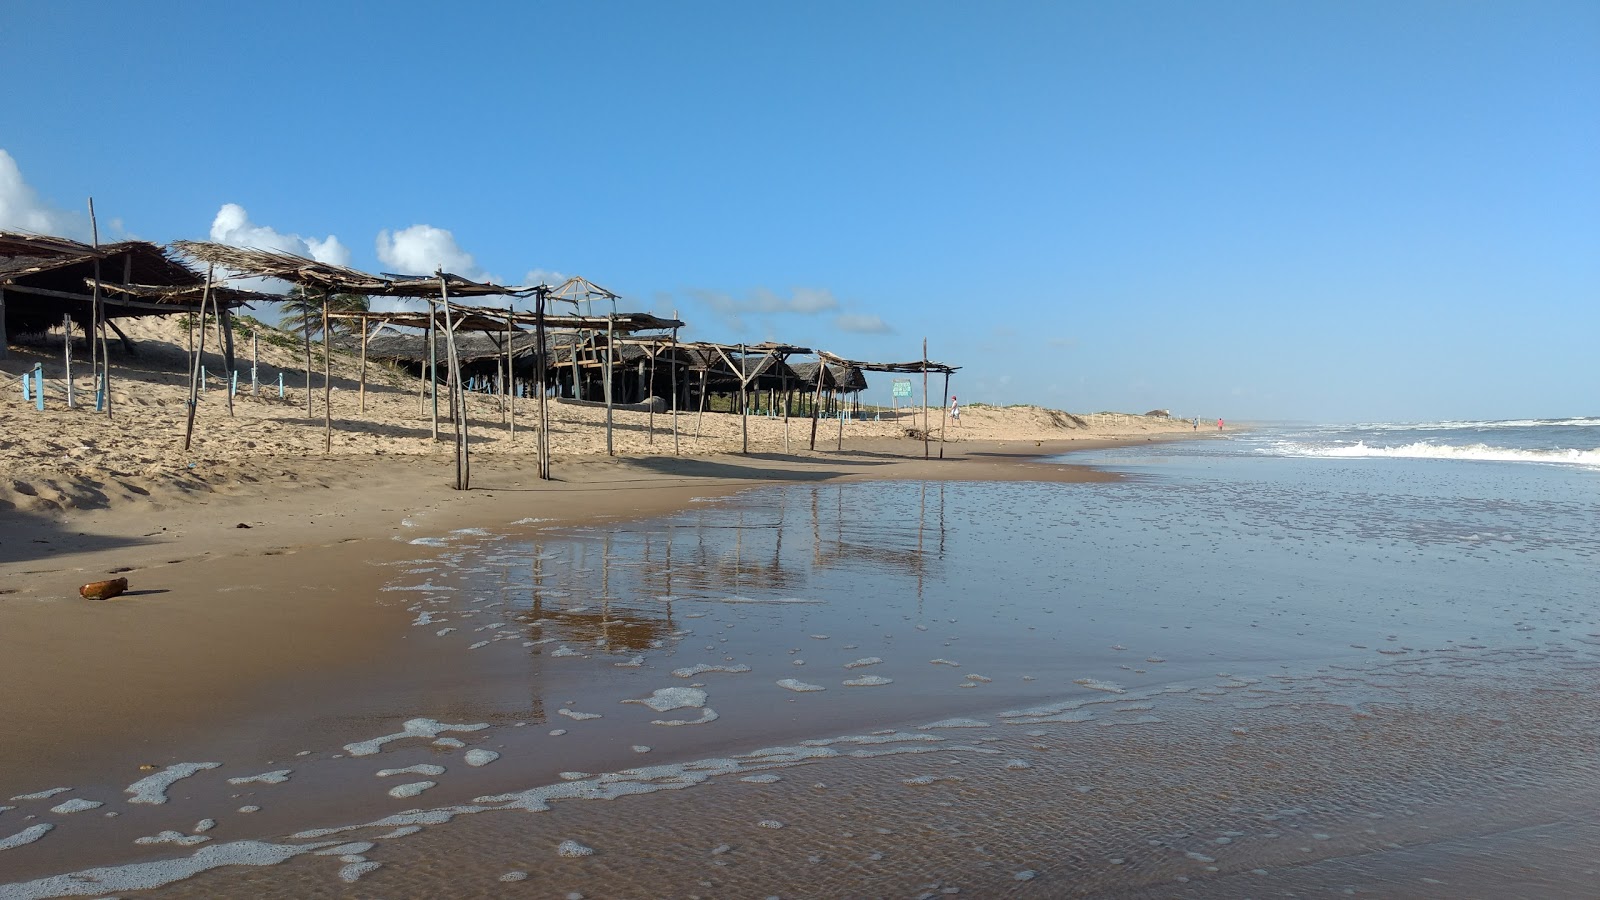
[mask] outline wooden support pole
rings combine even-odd
[[[470,453],[468,431],[468,419],[458,353],[455,341],[455,330],[448,295],[448,285],[439,271],[442,301],[444,308],[452,411],[456,434],[457,481],[455,487],[459,490],[470,490]]]
[[[222,343],[226,368],[231,372],[236,369],[236,359],[231,308],[220,308],[217,313],[222,337]],[[213,298],[214,309],[217,309],[217,298]]]
[[[836,449],[842,451],[842,444],[843,424],[845,416],[845,411],[842,403],[839,403],[840,408],[835,412],[838,420]]]
[[[810,451],[815,451],[818,421],[820,410],[820,405],[824,371],[826,364],[824,358],[819,354],[818,359],[814,393],[811,411],[811,424],[809,446]]]
[[[643,391],[646,403],[654,398],[654,382],[656,367],[656,357],[659,352],[659,347],[653,344],[649,358],[649,375],[646,383],[648,387]],[[647,443],[653,446],[654,428],[654,403],[649,403],[647,426]]]
[[[324,451],[325,456],[331,454],[331,333],[330,320],[331,290],[324,290],[322,309],[322,326],[324,369],[325,446]]]
[[[545,318],[546,291],[542,287],[535,294],[535,309],[536,373],[539,423],[538,448],[539,478],[550,480],[550,460],[548,402],[546,387],[548,352]]]
[[[93,264],[94,282],[92,289],[90,322],[86,332],[91,354],[90,360],[93,379],[97,384],[100,380],[101,370],[99,355],[100,347],[96,340],[99,333],[102,310],[100,295],[100,262],[98,256],[98,233],[93,198],[88,197],[88,206],[93,234],[93,244],[97,254]]]
[[[614,455],[613,432],[613,389],[614,331],[615,317],[612,313],[607,315],[607,345],[604,366],[604,397],[606,405],[606,447],[608,456]]]
[[[677,420],[678,402],[678,384],[677,377],[679,356],[677,346],[678,330],[675,326],[672,330],[671,345],[673,353],[673,359],[670,372],[672,401],[671,412],[671,425],[673,440],[674,454],[678,455],[680,451]],[[674,320],[677,321],[677,310],[675,309],[673,315]]]
[[[252,330],[252,364],[251,371],[252,393],[254,398],[259,399],[260,394],[259,373],[259,332]]]
[[[5,285],[0,284],[0,359],[7,359],[9,356],[9,346],[8,335],[5,322]]]
[[[190,388],[188,401],[187,420],[184,442],[184,449],[187,453],[191,446],[199,389],[200,360],[204,344],[204,333],[203,328],[200,334],[200,344],[191,361]],[[214,266],[208,266],[208,272],[202,296],[202,311],[211,287],[214,270]]]
[[[944,459],[944,443],[946,439],[945,428],[946,430],[946,416],[948,412],[949,402],[949,383],[950,373],[946,370],[944,377],[943,399],[941,413],[941,445],[939,453],[939,458]]]
[[[437,352],[437,318],[435,305],[430,300],[429,305],[428,343],[428,356],[426,370],[428,388],[431,400],[431,428],[433,441],[438,441]]]
[[[360,350],[359,383],[358,391],[359,401],[359,409],[360,413],[365,413],[365,403],[368,345],[368,322],[367,317],[363,315],[359,320],[361,329]]]
[[[72,367],[72,330],[73,326],[70,313],[66,313],[63,317],[66,400],[66,405],[69,410],[75,407],[75,401]]]
[[[922,367],[924,394],[924,408],[923,412],[924,426],[923,432],[924,442],[924,458],[929,459],[929,435],[928,386],[928,372],[927,339],[924,337]]]
[[[748,454],[748,377],[746,371],[746,344],[741,343],[738,371],[740,382],[740,402],[741,408],[742,454]]]
[[[701,374],[695,437],[697,444],[701,436],[701,425],[706,402],[706,397],[709,363],[701,370]]]
[[[505,367],[506,376],[502,386],[503,400],[509,416],[509,435],[514,438],[515,434],[515,378],[513,370],[513,353],[514,333],[510,306],[508,302],[508,314],[506,320],[506,331],[507,337]]]
[[[235,415],[233,401],[233,370],[231,356],[224,360],[227,373],[224,386],[228,413],[231,419]],[[218,320],[219,344],[223,343],[223,337],[232,332],[225,330],[222,326],[222,314],[219,304],[219,298],[216,294],[212,294],[211,299],[212,309]],[[231,342],[231,338],[227,339]]]
[[[300,289],[301,315],[302,313],[304,340],[304,377],[306,412],[308,418],[312,417],[313,411],[311,389],[312,385],[311,376],[312,353],[310,308],[308,301],[309,289],[303,284]]]

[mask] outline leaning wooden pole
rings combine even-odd
[[[184,446],[186,452],[190,450],[199,392],[199,383],[200,361],[204,345],[204,331],[202,327],[200,338],[199,347],[191,361],[190,384]],[[206,281],[203,290],[200,307],[202,315],[210,292],[213,277],[214,265],[208,268]]]
[[[331,333],[330,320],[331,290],[325,290],[323,298],[322,321],[324,375],[325,455],[331,454]]]
[[[439,273],[443,308],[444,306],[451,397],[456,435],[457,479],[456,490],[470,490],[470,453],[464,391],[459,364],[459,357],[455,341],[455,334],[448,294],[448,288],[442,273]]]
[[[818,367],[815,382],[815,386],[811,414],[811,423],[809,449],[815,451],[823,378],[826,362],[819,352],[818,359]]]

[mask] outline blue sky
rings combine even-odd
[[[84,198],[94,195],[104,235],[277,244],[376,271],[448,269],[507,282],[577,273],[624,295],[626,308],[680,314],[697,340],[783,340],[869,360],[916,359],[926,336],[933,358],[962,366],[952,389],[967,402],[1037,403],[1074,411],[1171,409],[1177,414],[1236,419],[1395,420],[1600,414],[1600,8],[1592,2],[667,3],[439,4],[226,3],[44,4],[1,0],[7,111],[0,132],[0,226],[84,234]]]

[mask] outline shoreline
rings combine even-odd
[[[911,441],[890,439],[837,453],[557,459],[554,482],[540,483],[516,456],[478,458],[473,491],[455,492],[448,485],[454,466],[447,457],[366,463],[307,460],[292,480],[235,485],[229,493],[202,494],[180,505],[130,504],[57,515],[9,514],[0,535],[0,633],[14,637],[0,656],[0,682],[14,687],[7,737],[0,737],[0,769],[45,781],[127,768],[132,748],[163,762],[196,742],[211,723],[244,717],[258,692],[282,684],[314,685],[319,679],[382,678],[361,669],[375,665],[399,684],[408,684],[397,642],[406,625],[392,616],[375,615],[374,600],[393,563],[423,550],[408,541],[470,527],[515,530],[519,519],[566,525],[608,523],[671,514],[697,498],[721,497],[772,484],[878,481],[983,481],[1110,482],[1124,476],[1084,466],[1039,462],[1044,457],[1156,440],[1149,435],[1056,441],[968,441],[945,445],[946,459],[923,460]],[[111,577],[129,578],[129,592],[116,600],[96,602],[77,597],[78,585]]]

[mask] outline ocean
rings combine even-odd
[[[866,482],[768,485],[661,517],[561,526],[536,521],[422,537],[374,602],[375,614],[409,619],[408,651],[450,660],[444,674],[397,706],[353,703],[329,728],[348,738],[296,757],[273,747],[217,769],[217,781],[275,766],[294,770],[285,784],[206,794],[200,772],[174,823],[204,816],[238,829],[242,802],[300,811],[283,835],[234,830],[159,870],[108,869],[93,883],[104,893],[161,884],[157,896],[281,895],[661,897],[1280,896],[1312,892],[1398,897],[1594,897],[1600,825],[1600,419],[1390,425],[1276,426],[1064,456],[1125,475],[1115,482]],[[0,898],[55,896],[61,881],[0,886]]]

